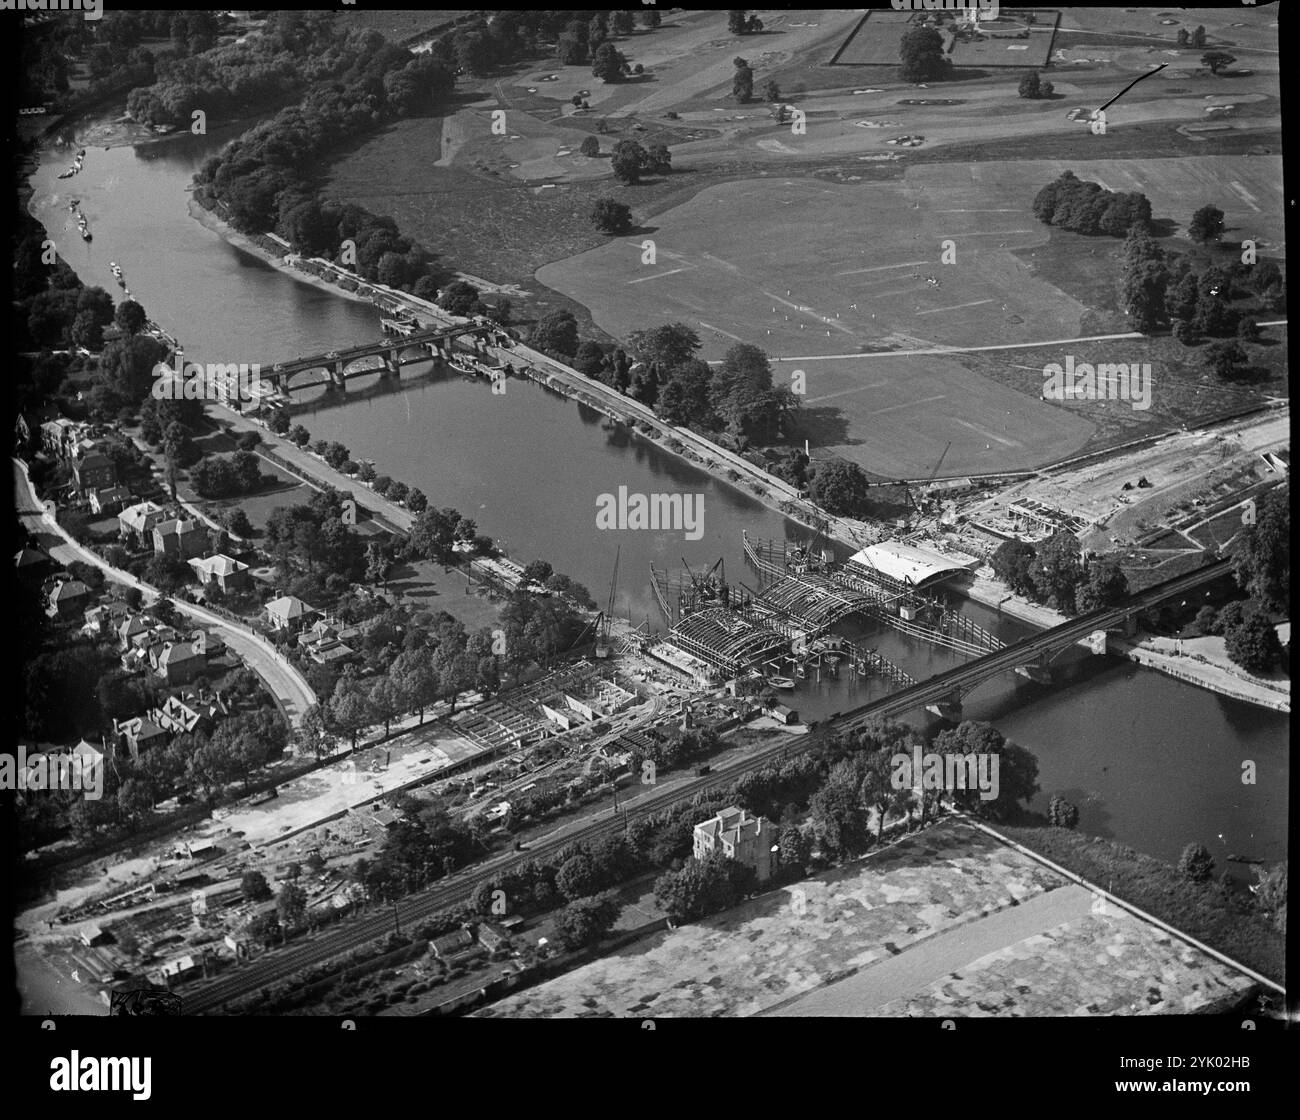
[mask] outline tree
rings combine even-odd
[[[806,870],[811,852],[811,844],[801,829],[793,824],[786,824],[780,831],[778,839],[779,859],[782,870],[792,878],[802,877]]]
[[[1255,523],[1244,527],[1239,536],[1234,556],[1234,570],[1237,583],[1264,607],[1289,613],[1290,551],[1289,522],[1289,482],[1272,489],[1257,502]]]
[[[1225,380],[1235,380],[1243,374],[1248,367],[1249,359],[1241,344],[1235,340],[1225,340],[1213,343],[1206,348],[1203,356],[1206,365],[1213,369],[1217,376]]]
[[[591,220],[600,231],[608,234],[619,235],[629,232],[632,227],[632,213],[629,206],[612,198],[600,198],[596,203],[591,213]]]
[[[1088,566],[1086,579],[1078,594],[1078,605],[1080,610],[1085,612],[1116,604],[1128,595],[1129,587],[1127,579],[1120,567],[1114,561],[1104,560],[1094,562]]]
[[[1239,320],[1237,328],[1237,336],[1241,341],[1255,343],[1259,342],[1261,334],[1258,323],[1254,318],[1244,317]]]
[[[776,81],[772,79],[767,79],[763,85],[763,100],[772,103],[779,102],[782,96],[780,87]]]
[[[146,321],[146,314],[142,306],[134,300],[126,299],[119,304],[114,315],[114,323],[127,335],[136,335],[144,328]]]
[[[654,883],[655,900],[673,922],[693,920],[734,906],[753,885],[753,871],[745,865],[711,854],[704,860],[688,859],[680,870],[667,872]]]
[[[836,764],[832,769],[825,784],[809,799],[809,817],[813,832],[822,850],[833,857],[853,856],[864,850],[868,842],[867,813],[859,792],[863,776],[852,760],[846,760]]]
[[[337,685],[328,707],[332,722],[337,729],[350,736],[352,749],[355,749],[360,732],[371,725],[374,717],[365,687],[353,676],[345,676]]]
[[[937,30],[928,26],[917,26],[904,33],[900,42],[901,80],[914,83],[940,80],[949,76],[951,71],[951,63],[944,53],[943,38]]]
[[[416,514],[423,512],[428,506],[428,499],[420,489],[412,487],[406,496],[406,506],[409,511]]]
[[[693,358],[701,346],[698,334],[684,323],[674,322],[650,329],[631,332],[628,339],[635,355],[648,365],[656,365],[664,370],[670,370]]]
[[[1029,574],[1029,570],[1036,556],[1036,551],[1031,544],[1017,540],[1008,540],[999,545],[990,558],[990,564],[995,577],[1005,583],[1013,593],[1025,596],[1031,596],[1035,590],[1033,582]]]
[[[1067,829],[1073,829],[1077,825],[1079,814],[1077,807],[1059,796],[1053,796],[1049,802],[1048,813],[1048,819],[1051,826]]]
[[[566,949],[577,950],[599,942],[613,927],[621,910],[616,894],[611,891],[596,896],[580,898],[570,902],[561,913],[558,923],[558,933]]]
[[[1037,71],[1031,71],[1022,78],[1019,84],[1018,91],[1019,97],[1029,99],[1037,99],[1041,97],[1041,80]]]
[[[816,504],[836,516],[856,516],[864,509],[868,495],[867,478],[861,467],[854,463],[842,460],[831,460],[818,464],[809,487],[810,496]]]
[[[572,362],[574,368],[586,375],[592,377],[599,377],[604,365],[605,354],[599,344],[591,340],[584,340],[580,346]]]
[[[654,174],[668,174],[671,170],[671,151],[664,142],[654,142],[647,148],[645,170]]]
[[[1191,45],[1196,48],[1204,47],[1207,37],[1204,25],[1198,25],[1192,34],[1191,39]]]
[[[1194,211],[1188,227],[1188,237],[1202,244],[1219,241],[1224,231],[1224,212],[1210,203]]]
[[[1038,599],[1067,614],[1073,614],[1076,609],[1076,590],[1084,575],[1079,544],[1074,535],[1061,529],[1039,547],[1028,573],[1036,592]]]
[[[254,902],[266,901],[272,897],[272,891],[264,874],[260,871],[251,870],[244,873],[241,879],[241,892],[246,900]]]
[[[607,84],[620,81],[626,61],[624,57],[609,40],[600,44],[593,57],[592,68],[593,76],[597,77]]]
[[[1214,865],[1213,858],[1203,844],[1193,842],[1186,845],[1180,857],[1178,868],[1183,878],[1191,882],[1200,883],[1207,882],[1212,876]]]
[[[1190,37],[1189,33],[1185,27],[1179,27],[1177,34],[1177,46],[1184,47],[1189,44]]]
[[[748,103],[753,98],[754,75],[746,60],[742,58],[736,58],[733,79],[732,97],[740,103]]]
[[[1125,303],[1130,325],[1133,330],[1143,333],[1152,333],[1166,318],[1165,298],[1168,273],[1164,265],[1153,261],[1145,261],[1130,267],[1125,274]]]
[[[479,305],[479,292],[473,285],[461,280],[450,282],[442,291],[438,300],[438,306],[453,314],[461,316],[470,316],[474,314]]]
[[[1175,341],[1187,346],[1194,344],[1198,336],[1191,322],[1181,318],[1175,318],[1171,324],[1171,334]]]
[[[545,352],[559,354],[566,360],[575,354],[579,343],[577,322],[572,312],[562,308],[545,314],[534,326],[530,338],[532,345]]]
[[[728,31],[734,35],[742,35],[746,33],[747,29],[747,18],[748,14],[747,10],[729,10],[727,14],[727,21]]]
[[[564,861],[560,866],[556,875],[556,888],[569,900],[576,900],[589,895],[600,886],[594,863],[586,852],[579,851]]]
[[[981,799],[980,791],[971,789],[950,791],[951,798],[958,806],[973,814],[997,821],[1011,818],[1039,792],[1037,760],[1032,753],[1004,737],[997,729],[986,723],[968,720],[949,730],[942,731],[934,740],[933,750],[939,754],[994,755],[998,756],[998,772],[995,798],[988,800]]]
[[[611,159],[611,168],[616,178],[627,185],[633,185],[637,183],[646,164],[647,154],[644,148],[634,140],[620,140],[614,147]]]
[[[585,38],[581,38],[572,31],[567,30],[559,36],[557,43],[557,59],[561,65],[582,65],[588,60],[588,47]]]
[[[303,888],[291,881],[282,886],[277,897],[277,910],[282,926],[287,929],[292,929],[301,925],[305,919],[307,908],[307,894]]]
[[[1258,610],[1249,610],[1241,620],[1224,627],[1225,650],[1233,662],[1252,674],[1263,674],[1272,670],[1282,658],[1282,651],[1275,628],[1265,613]]]
[[[1209,68],[1212,75],[1216,75],[1236,61],[1236,57],[1226,52],[1220,51],[1209,51],[1201,57],[1201,65]]]
[[[593,135],[586,136],[579,146],[579,153],[585,157],[594,158],[599,157],[600,149],[599,139]]]
[[[654,29],[659,27],[662,21],[659,11],[653,7],[644,9],[640,14],[640,19],[643,26],[648,29]]]
[[[309,431],[301,424],[297,424],[288,432],[289,440],[301,448],[305,448],[311,441],[311,437]]]

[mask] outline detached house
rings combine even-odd
[[[201,556],[209,546],[208,531],[198,521],[182,519],[169,519],[157,523],[153,529],[153,545],[155,553],[160,553],[186,560]]]
[[[65,618],[82,615],[91,597],[89,590],[82,581],[69,579],[58,582],[50,593],[47,613],[50,617]]]
[[[699,860],[713,854],[736,860],[754,869],[760,881],[766,880],[771,874],[772,848],[776,843],[776,829],[769,821],[737,807],[729,807],[720,811],[716,816],[696,825],[694,831],[693,855]]]
[[[117,480],[116,467],[112,460],[101,452],[93,448],[71,460],[71,467],[77,490],[83,493],[114,487]]]
[[[296,632],[319,614],[318,610],[294,596],[283,596],[266,604],[265,609],[268,623],[275,629]]]
[[[138,759],[142,751],[146,751],[152,748],[165,745],[168,740],[168,733],[150,718],[138,716],[127,720],[114,720],[113,727],[117,742],[126,746],[133,758]]]
[[[119,525],[119,536],[124,537],[134,532],[143,540],[149,539],[155,526],[167,519],[167,513],[163,508],[150,501],[143,501],[122,510],[118,517]]]
[[[202,643],[186,642],[168,642],[149,650],[149,663],[158,676],[168,684],[185,684],[203,674],[207,668],[207,656]]]
[[[217,554],[199,559],[191,559],[187,562],[201,584],[206,587],[211,584],[215,584],[224,592],[247,590],[251,585],[251,578],[248,565],[233,559],[223,554]]]
[[[95,490],[90,493],[90,505],[93,512],[98,515],[108,515],[118,513],[132,497],[130,490],[124,486],[117,485]]]

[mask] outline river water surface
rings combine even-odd
[[[358,458],[373,459],[379,472],[420,487],[436,505],[458,508],[523,562],[541,557],[587,586],[604,606],[618,553],[616,612],[660,630],[663,625],[648,586],[649,567],[706,569],[721,557],[730,583],[757,584],[743,560],[741,528],[760,538],[800,539],[807,533],[776,512],[640,438],[603,428],[600,415],[527,382],[511,381],[505,395],[427,364],[406,369],[400,390],[359,399],[307,399],[300,418],[315,438],[339,440]],[[1205,842],[1223,870],[1229,853],[1275,861],[1286,858],[1288,717],[1214,694],[1124,661],[1071,652],[1058,661],[1058,682],[1046,687],[1009,674],[984,684],[966,700],[966,717],[989,720],[1038,756],[1042,789],[1037,808],[1058,791],[1080,806],[1080,828],[1173,861],[1189,840]],[[378,310],[298,281],[222,239],[190,216],[188,188],[195,169],[226,137],[185,137],[141,147],[89,148],[82,173],[66,181],[55,178],[70,162],[67,149],[47,151],[34,175],[32,209],[82,279],[117,294],[108,261],[121,264],[132,292],[153,319],[184,343],[187,361],[263,364],[352,345],[380,336]],[[678,492],[703,496],[703,536],[689,541],[682,531],[600,531],[596,526],[597,498],[622,486],[632,493]],[[807,720],[851,707],[888,691],[880,681],[805,681],[789,700]],[[871,629],[856,633],[919,680],[959,663],[959,656],[889,632]],[[962,610],[1009,641],[1027,633],[1027,628],[969,601]],[[79,198],[95,240],[80,241],[66,205]],[[1247,758],[1257,764],[1258,784],[1241,785],[1241,766]],[[933,717],[916,712],[915,723],[932,727]]]

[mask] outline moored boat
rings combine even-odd
[[[767,677],[767,684],[775,688],[785,690],[791,690],[796,687],[796,683],[792,678],[777,676]]]

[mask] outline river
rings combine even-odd
[[[456,507],[523,562],[540,557],[586,585],[603,606],[618,555],[616,613],[663,628],[647,583],[650,562],[673,571],[706,569],[721,557],[731,583],[757,583],[742,557],[741,528],[760,538],[800,538],[807,533],[778,513],[640,438],[603,428],[599,414],[524,381],[510,381],[506,394],[426,365],[404,372],[401,390],[360,400],[307,401],[300,417],[314,437],[342,441],[355,457],[374,459],[378,471],[421,488],[436,505]],[[1073,651],[1057,662],[1059,683],[1045,687],[1008,674],[984,685],[967,699],[966,716],[990,721],[1037,755],[1042,789],[1036,808],[1058,791],[1079,806],[1081,831],[1114,838],[1163,859],[1175,860],[1187,841],[1207,844],[1222,870],[1246,871],[1223,860],[1235,853],[1274,862],[1287,856],[1288,717],[1214,694],[1126,662]],[[215,134],[138,147],[89,148],[82,173],[66,181],[55,177],[70,161],[67,149],[46,151],[34,176],[31,209],[83,280],[117,293],[107,262],[116,260],[149,315],[184,343],[187,361],[269,363],[378,338],[380,314],[373,308],[302,283],[223,240],[190,216],[188,187],[198,164],[226,138]],[[703,499],[702,536],[688,541],[682,531],[609,531],[596,528],[597,498],[622,486],[632,494],[679,492]],[[807,720],[883,695],[881,681],[805,681],[789,701]],[[958,657],[886,630],[866,629],[856,633],[919,680],[956,664]],[[1029,631],[969,601],[961,609],[1008,641]],[[72,197],[80,199],[95,240],[81,243],[66,208]],[[1248,758],[1257,765],[1257,785],[1242,785],[1240,768]],[[918,712],[916,722],[933,728],[934,718]]]

